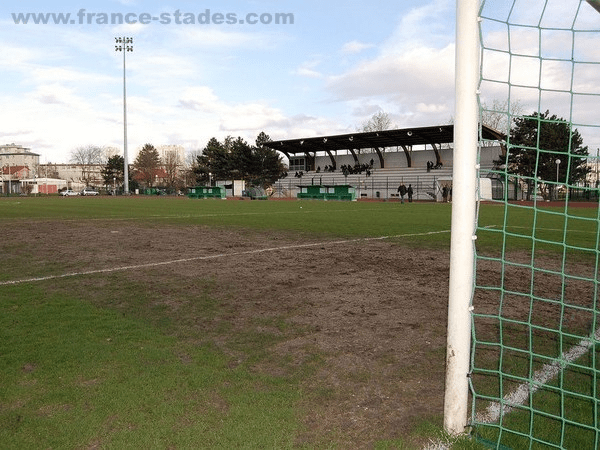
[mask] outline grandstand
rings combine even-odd
[[[399,199],[397,191],[400,184],[413,185],[414,200],[442,201],[442,190],[444,186],[452,188],[453,151],[452,146],[454,131],[454,125],[397,129],[373,132],[360,132],[348,134],[294,139],[268,142],[267,146],[283,153],[289,160],[288,176],[277,181],[274,187],[274,197],[295,197],[304,185],[351,185],[357,190],[357,198],[368,199]],[[480,166],[482,179],[488,178],[488,172],[504,151],[504,135],[489,127],[481,126],[482,139],[490,145],[481,149]],[[487,179],[486,184],[488,196],[502,195],[503,189],[500,180]]]

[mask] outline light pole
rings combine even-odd
[[[113,177],[113,195],[116,195],[116,177]]]
[[[556,162],[556,183],[557,181],[556,190],[556,200],[558,200],[558,191],[559,173],[559,169],[561,162],[561,160],[560,159],[556,159],[555,164]]]
[[[115,51],[123,51],[123,94],[124,128],[124,195],[129,195],[128,170],[127,134],[127,119],[126,96],[126,53],[133,51],[133,37],[116,37],[115,40],[117,45],[115,45]]]

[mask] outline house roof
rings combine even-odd
[[[1,171],[2,175],[13,175],[18,173],[24,170],[29,170],[28,166],[24,166],[20,165],[22,166],[5,166],[0,169],[2,169]]]
[[[167,177],[167,172],[162,168],[157,168],[152,170],[152,176],[156,178],[157,177],[163,179]],[[133,175],[133,179],[140,181],[144,180],[147,175],[147,173],[138,172]]]

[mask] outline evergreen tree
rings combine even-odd
[[[148,187],[153,187],[155,177],[160,165],[160,157],[156,148],[150,144],[145,144],[138,154],[134,162],[135,178]]]
[[[197,184],[206,184],[209,178],[223,180],[244,179],[247,183],[263,187],[267,187],[286,174],[286,169],[281,156],[274,150],[262,145],[271,139],[262,131],[256,139],[256,146],[252,146],[240,137],[235,139],[229,136],[221,143],[214,137],[209,140],[201,155],[197,156],[192,170],[195,175]]]
[[[192,170],[196,177],[196,182],[200,184],[207,184],[211,176],[214,179],[227,179],[227,153],[223,145],[217,139],[213,137],[208,142],[201,154],[197,156]]]
[[[271,138],[263,132],[257,136],[253,150],[253,180],[254,184],[259,185],[265,188],[271,185],[280,178],[285,176],[287,173],[282,157],[273,149],[264,145],[266,142],[270,142]]]
[[[102,170],[102,175],[104,182],[105,186],[112,187],[116,184],[118,186],[122,186],[124,179],[124,157],[116,155],[109,158],[107,164]]]
[[[510,132],[506,156],[500,163],[506,164],[508,172],[522,176],[528,185],[530,193],[537,178],[544,199],[551,199],[557,183],[573,184],[584,179],[589,171],[587,163],[588,148],[582,146],[583,140],[577,129],[573,129],[570,123],[546,111],[544,114],[535,112],[531,115],[516,118]],[[560,159],[560,164],[555,163]]]
[[[229,155],[229,160],[230,178],[249,181],[253,178],[253,168],[254,164],[253,159],[253,153],[252,149],[248,143],[240,137],[239,137],[232,142],[230,154]]]

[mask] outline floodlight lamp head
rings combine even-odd
[[[600,13],[600,0],[587,0],[588,3],[595,9]]]

